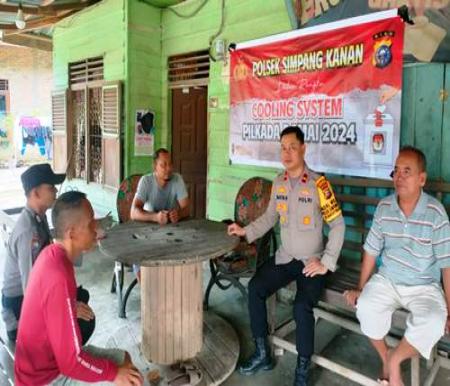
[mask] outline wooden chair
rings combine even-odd
[[[225,290],[233,286],[240,290],[245,300],[247,300],[247,290],[240,280],[243,278],[250,278],[263,263],[271,257],[271,250],[276,251],[276,238],[274,230],[272,229],[253,243],[249,245],[244,238],[234,251],[230,253],[214,259],[210,260],[210,268],[211,276],[205,293],[204,302],[204,308],[208,310],[210,293],[213,286],[217,285],[220,289]],[[266,179],[259,177],[255,177],[246,181],[241,187],[236,197],[234,214],[235,222],[242,226],[246,226],[264,213],[270,200],[272,182]],[[223,221],[232,224],[232,220]]]
[[[126,178],[121,182],[117,195],[117,199],[116,203],[117,207],[119,222],[122,223],[130,221],[130,212],[132,204],[137,188],[139,182],[142,175],[135,174],[137,175],[132,175]],[[118,297],[119,317],[124,319],[126,316],[126,304],[131,292],[138,282],[136,278],[132,281],[123,295],[124,278],[125,264],[116,261],[114,271],[111,288],[111,293],[117,293]]]

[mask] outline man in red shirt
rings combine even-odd
[[[76,259],[82,252],[90,250],[96,243],[96,224],[92,207],[83,192],[68,192],[61,195],[55,203],[52,214],[52,218],[55,229],[55,243],[47,247],[42,251],[33,268],[25,294],[21,316],[19,323],[15,362],[15,384],[19,386],[40,386],[63,381],[63,377],[88,382],[108,381],[123,386],[141,386],[143,381],[142,376],[132,363],[128,354],[120,350],[103,350],[90,347],[81,347],[81,336],[76,317],[76,299],[77,289],[73,265]]]

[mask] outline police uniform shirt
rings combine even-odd
[[[335,271],[337,262],[344,240],[345,226],[341,211],[334,196],[331,186],[325,178],[310,170],[305,166],[304,172],[292,186],[287,172],[282,173],[276,177],[273,183],[270,201],[266,212],[252,223],[245,227],[246,235],[248,242],[252,242],[263,235],[279,221],[281,233],[281,244],[276,253],[276,264],[282,264],[289,263],[292,259],[296,259],[305,261],[312,257],[317,257],[328,270]],[[324,221],[328,223],[330,229],[326,246],[323,246],[323,225]]]
[[[45,215],[40,216],[29,207],[25,207],[20,215],[8,241],[7,254],[5,263],[4,278],[3,295],[7,297],[16,297],[24,294],[31,270],[36,259],[43,248],[51,243],[51,237],[47,220]]]

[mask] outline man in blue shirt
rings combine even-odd
[[[450,227],[447,213],[440,202],[422,191],[426,181],[426,157],[418,148],[408,146],[401,149],[397,158],[393,175],[395,193],[380,201],[376,210],[371,228],[364,245],[364,254],[358,288],[344,293],[348,304],[357,306],[357,316],[360,322],[362,332],[367,335],[380,356],[383,364],[382,379],[391,386],[403,386],[400,366],[403,361],[419,354],[429,359],[433,347],[450,327],[448,312],[450,308]],[[408,309],[407,327],[403,338],[395,349],[389,350],[384,339],[391,326],[392,313],[399,308]],[[373,274],[378,256],[382,257],[378,273]],[[443,278],[445,297],[441,287],[441,274]]]

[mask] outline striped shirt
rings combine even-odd
[[[398,204],[396,195],[389,196],[380,201],[375,212],[372,225],[364,245],[364,250],[373,257],[381,256],[381,264],[379,268],[379,273],[390,280],[395,284],[408,285],[420,285],[434,283],[440,283],[441,275],[441,269],[450,267],[450,228],[448,216],[444,208],[440,202],[428,194],[422,192],[418,202],[412,214],[408,218],[404,215]]]

